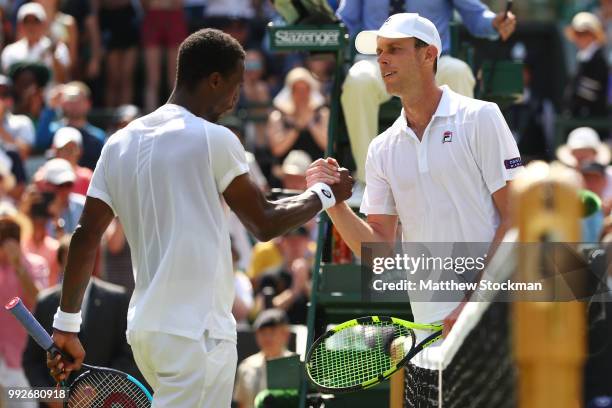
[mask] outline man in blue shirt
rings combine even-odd
[[[439,32],[442,44],[442,56],[438,59],[436,78],[437,85],[447,85],[454,91],[472,98],[475,81],[471,68],[464,62],[450,56],[450,34],[449,25],[453,18],[454,9],[458,11],[468,31],[474,36],[506,40],[514,31],[516,24],[516,18],[510,11],[504,19],[505,12],[493,13],[479,0],[342,0],[336,14],[347,27],[352,38],[361,30],[377,30],[390,15],[403,12],[416,13],[433,22]],[[360,57],[348,72],[343,88],[341,99],[353,155],[357,167],[355,179],[362,185],[365,181],[365,160],[369,143],[378,133],[378,115],[379,105],[392,97],[386,91],[375,57]],[[356,191],[353,196],[357,197],[361,194]]]

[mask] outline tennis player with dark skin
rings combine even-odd
[[[276,201],[268,201],[247,174],[236,176],[222,193],[225,201],[252,234],[262,241],[266,241],[298,227],[317,215],[322,209],[322,202],[317,193],[308,190],[300,195]],[[102,200],[88,196],[83,213],[70,245],[62,292],[60,307],[63,312],[74,313],[79,311],[87,284],[94,266],[96,254],[102,235],[114,217],[112,209]],[[236,104],[243,79],[244,67],[244,54],[237,60],[233,69],[226,73],[220,72],[213,72],[199,79],[196,86],[183,85],[181,64],[202,65],[202,61],[183,60],[180,50],[176,83],[168,103],[181,106],[193,114],[210,122],[216,122],[224,112],[231,110]],[[51,374],[58,382],[66,379],[71,371],[79,370],[86,354],[76,334],[55,329],[53,335],[55,344],[73,359],[72,363],[57,356],[53,358],[48,355],[47,363]],[[338,203],[351,197],[353,181],[347,169],[340,169],[329,178],[335,183],[331,189]],[[206,29],[193,34],[184,43],[190,40],[192,36],[207,32],[213,36],[226,36],[221,41],[235,41],[230,37],[216,30]],[[180,222],[189,223],[190,219],[185,219]],[[180,201],[188,197],[178,197]]]

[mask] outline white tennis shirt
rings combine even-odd
[[[403,111],[394,124],[370,143],[366,163],[366,186],[360,210],[365,214],[377,214],[398,215],[401,225],[403,242],[491,242],[500,220],[491,195],[504,186],[508,180],[513,179],[522,166],[517,145],[499,109],[496,104],[462,96],[443,86],[443,93],[436,111],[420,142],[408,125]],[[412,307],[415,321],[427,323],[442,320],[458,304],[413,302]]]
[[[104,146],[87,195],[103,200],[112,208],[122,224],[131,249],[135,286],[128,310],[128,331],[157,331],[197,339],[208,329],[211,338],[236,341],[236,326],[231,311],[234,295],[234,280],[226,213],[222,204],[222,193],[235,177],[248,172],[244,149],[237,138],[230,130],[197,117],[182,107],[171,104],[166,104],[150,114],[134,121],[111,137]]]

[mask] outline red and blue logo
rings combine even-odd
[[[452,142],[452,138],[453,134],[451,131],[445,131],[443,134],[442,144],[443,143],[448,143]]]

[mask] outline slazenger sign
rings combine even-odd
[[[275,32],[274,42],[276,47],[293,47],[300,46],[331,47],[338,46],[339,42],[340,32],[337,30],[279,30]]]

